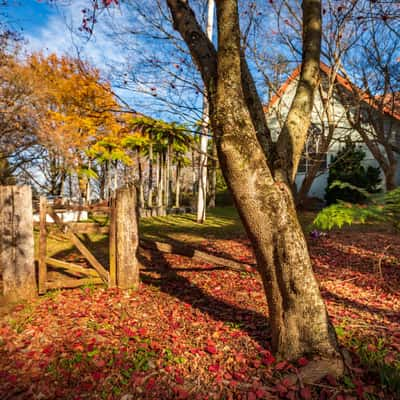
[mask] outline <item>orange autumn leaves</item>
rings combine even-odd
[[[37,99],[41,106],[39,115],[37,135],[40,142],[46,149],[63,157],[70,168],[76,169],[86,162],[88,149],[99,141],[109,138],[114,142],[119,142],[119,137],[124,134],[123,117],[118,104],[110,90],[109,83],[102,81],[98,70],[79,60],[68,57],[59,57],[52,55],[46,57],[41,54],[33,54],[26,61],[25,68],[29,71],[31,84],[37,94]]]

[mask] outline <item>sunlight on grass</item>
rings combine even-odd
[[[245,233],[236,211],[233,207],[226,207],[222,208],[216,208],[208,211],[206,221],[202,224],[196,223],[196,216],[193,214],[175,215],[171,215],[164,217],[153,217],[140,220],[140,231],[145,238],[158,239],[158,240],[173,239],[188,242],[196,242],[208,239],[222,239],[234,237],[236,238],[243,237]]]

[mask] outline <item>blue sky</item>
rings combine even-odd
[[[22,28],[22,32],[33,36],[40,34],[40,30],[45,26],[51,16],[55,16],[56,12],[55,7],[51,6],[44,2],[40,2],[33,0],[11,0],[9,6],[6,8],[6,12],[13,26],[19,30]]]
[[[45,53],[56,53],[60,55],[66,53],[74,57],[78,55],[89,62],[102,70],[104,76],[109,77],[110,64],[114,68],[118,68],[122,65],[126,66],[126,54],[107,37],[114,23],[120,27],[128,24],[127,16],[118,9],[111,10],[111,15],[104,13],[101,17],[101,23],[96,24],[94,36],[88,41],[78,28],[82,25],[82,9],[88,6],[89,0],[57,0],[57,7],[45,1],[27,0],[9,0],[9,5],[0,9],[12,28],[22,33],[25,40],[25,47],[28,52],[41,51]],[[146,96],[116,88],[116,93],[129,103],[135,109],[142,111],[148,105],[150,99]],[[132,45],[134,46],[135,39],[131,37]]]

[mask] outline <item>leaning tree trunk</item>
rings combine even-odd
[[[304,204],[307,198],[309,192],[314,181],[323,162],[323,157],[326,157],[325,153],[319,155],[318,159],[315,160],[314,159],[310,169],[308,170],[300,187],[296,194],[296,203],[299,207]]]
[[[303,0],[304,26],[303,66],[294,100],[275,152],[262,111],[262,107],[240,45],[240,31],[237,1],[217,0],[218,36],[218,51],[216,51],[200,27],[187,3],[181,0],[167,0],[172,13],[175,28],[179,30],[189,47],[210,93],[210,115],[212,128],[217,140],[217,149],[221,168],[255,252],[258,269],[262,278],[268,303],[273,347],[278,357],[292,360],[307,354],[317,354],[329,358],[329,362],[314,368],[312,374],[318,369],[321,377],[327,373],[338,375],[343,374],[343,364],[339,351],[335,333],[331,324],[313,272],[306,241],[297,217],[291,187],[304,144],[310,120],[314,92],[318,81],[321,31],[321,5],[319,0]]]

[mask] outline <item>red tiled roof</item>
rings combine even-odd
[[[371,97],[356,86],[351,84],[351,82],[340,74],[336,74],[335,81],[341,86],[350,91],[355,90],[360,94],[360,98],[378,111],[382,111],[387,114],[399,120],[400,120],[400,92],[386,95],[387,101],[385,100],[383,105],[380,101],[381,96]],[[277,92],[271,99],[268,104],[264,106],[264,111],[266,112],[273,107],[276,103],[283,95],[289,86],[300,74],[301,66],[298,66],[287,79]],[[321,71],[327,75],[332,74],[332,69],[321,61],[320,66]],[[395,97],[394,102],[393,101],[393,96]]]

